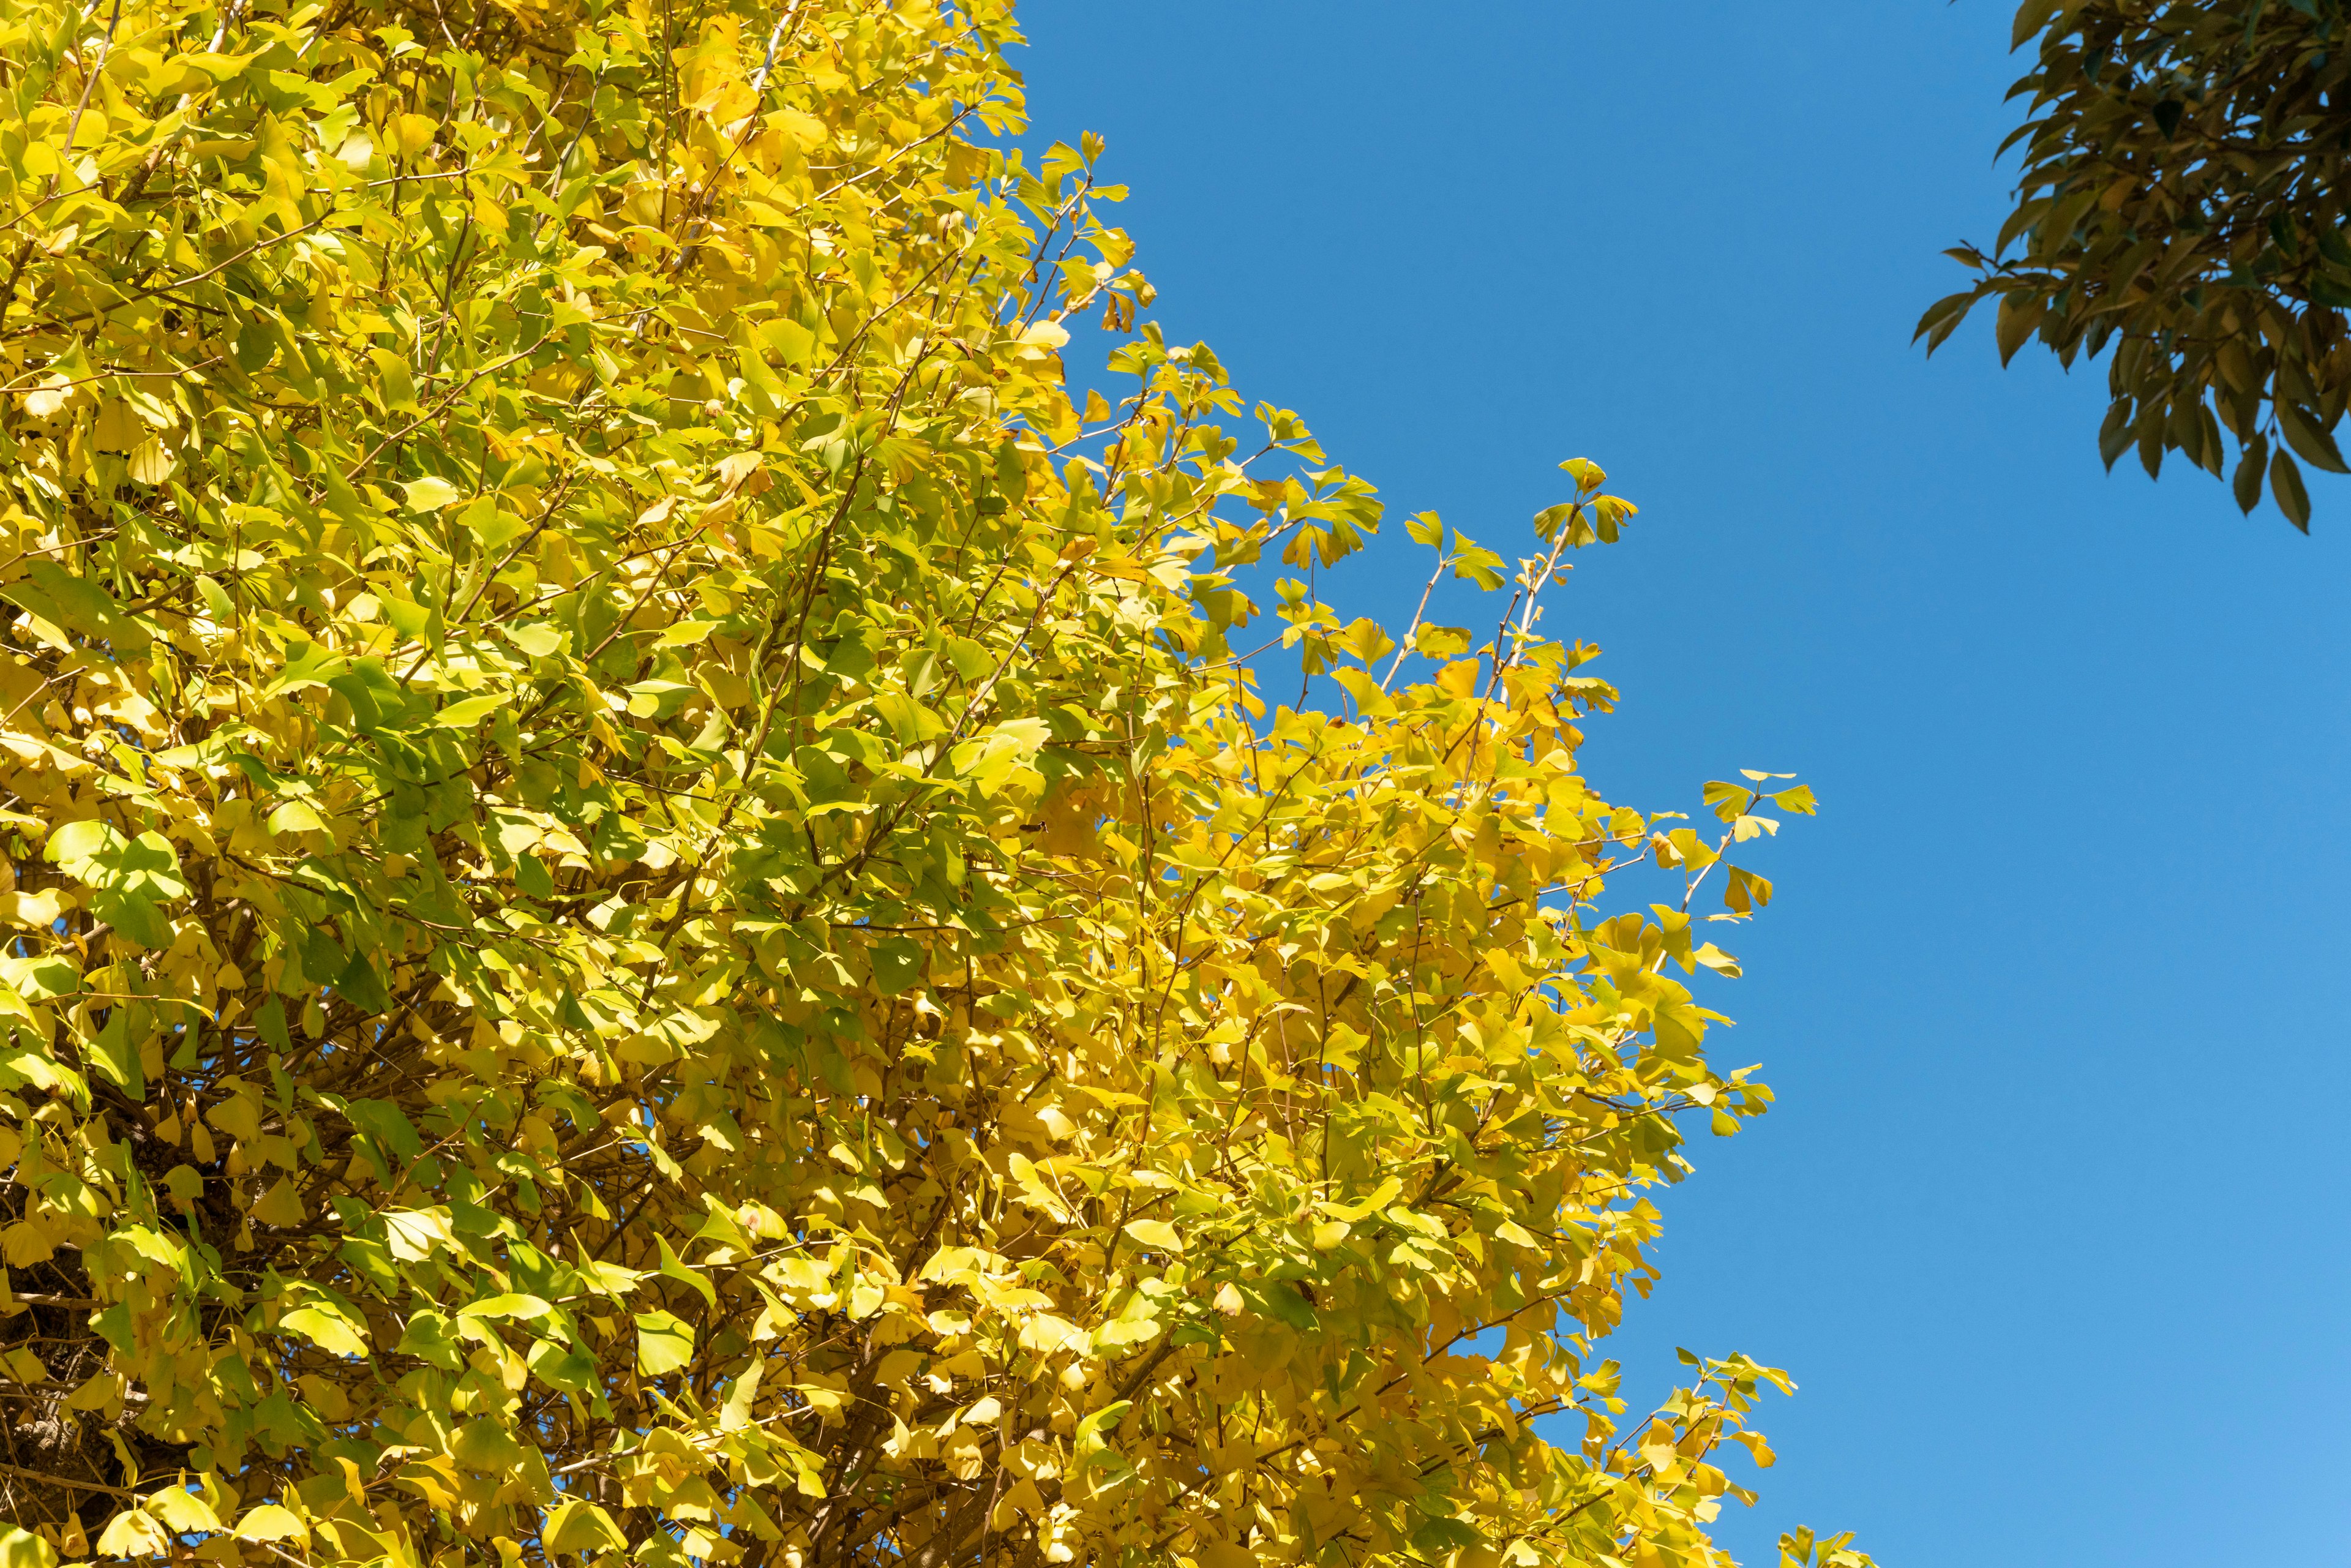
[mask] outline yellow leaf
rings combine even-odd
[[[452,505],[464,498],[463,494],[445,479],[432,475],[415,480],[403,482],[402,486],[409,507],[419,511],[434,511]]]
[[[412,155],[423,151],[432,143],[439,129],[438,122],[432,117],[413,113],[403,113],[395,117],[392,123],[402,153]]]
[[[62,915],[75,906],[73,895],[64,889],[49,889],[37,894],[13,892],[0,895],[0,917],[9,924],[44,930],[49,928]]]
[[[310,805],[301,800],[290,800],[276,808],[266,821],[271,832],[325,831],[326,823]]]
[[[279,1322],[282,1330],[301,1334],[333,1354],[363,1357],[368,1354],[362,1326],[341,1309],[313,1305],[298,1308],[285,1314]]]
[[[627,1551],[629,1542],[604,1509],[584,1500],[568,1499],[548,1512],[541,1529],[541,1546],[550,1553],[588,1552],[602,1551]]]
[[[1052,1313],[1038,1312],[1029,1316],[1021,1326],[1019,1338],[1022,1347],[1049,1354],[1061,1350],[1074,1343],[1081,1343],[1086,1337],[1085,1333],[1069,1322]]]
[[[119,1396],[122,1381],[112,1375],[102,1373],[84,1382],[66,1400],[67,1408],[82,1411],[102,1410]]]
[[[651,1376],[664,1375],[689,1364],[695,1357],[695,1337],[692,1327],[667,1312],[656,1310],[637,1314],[634,1320],[637,1332],[637,1364],[640,1371]]]
[[[0,1231],[0,1255],[11,1268],[25,1268],[48,1260],[54,1255],[54,1242],[49,1233],[43,1228],[28,1221],[16,1221]]]
[[[204,1120],[231,1137],[248,1143],[259,1136],[260,1114],[257,1103],[246,1094],[235,1093],[205,1110]]]
[[[176,452],[158,439],[151,437],[142,441],[131,451],[127,465],[128,476],[135,482],[151,486],[161,486],[170,479],[177,470],[178,459]]]
[[[1125,1233],[1145,1248],[1164,1252],[1179,1253],[1184,1250],[1184,1240],[1181,1234],[1173,1225],[1164,1221],[1149,1219],[1138,1219],[1128,1222],[1123,1228]]]
[[[670,648],[693,645],[705,640],[719,622],[707,620],[689,620],[679,622],[668,628],[655,640],[654,646],[658,648]]]
[[[141,1506],[173,1531],[183,1533],[218,1531],[222,1525],[211,1505],[182,1486],[175,1486],[151,1493],[143,1500]]]
[[[767,344],[777,351],[787,367],[797,367],[806,363],[811,357],[815,345],[815,335],[798,322],[788,318],[778,318],[761,325],[759,330]]]
[[[406,1262],[421,1262],[432,1257],[436,1250],[454,1246],[455,1239],[446,1210],[437,1208],[427,1210],[387,1210],[382,1213],[389,1248],[395,1258]]]
[[[294,1541],[307,1547],[309,1541],[309,1530],[303,1521],[288,1509],[274,1503],[266,1503],[248,1511],[240,1520],[234,1532],[239,1539],[259,1542]]]
[[[0,1532],[0,1568],[56,1568],[58,1554],[50,1544],[40,1537],[20,1527],[12,1526]]]
[[[307,1214],[289,1178],[281,1177],[253,1205],[249,1212],[255,1221],[275,1227],[290,1228],[303,1223]]]
[[[120,399],[110,399],[100,407],[92,430],[92,441],[101,451],[128,452],[149,436],[143,421],[140,420],[128,402]]]
[[[115,1515],[95,1543],[100,1556],[121,1557],[161,1555],[172,1551],[173,1539],[162,1525],[149,1515],[133,1508]]]

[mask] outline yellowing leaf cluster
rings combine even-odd
[[[1165,342],[1086,145],[1024,162],[1009,9],[798,0],[778,12],[641,0],[0,3],[0,444],[2,831],[0,1115],[4,1568],[163,1555],[224,1564],[814,1564],[1715,1563],[1706,1527],[1735,1486],[1716,1461],[1775,1372],[1733,1356],[1633,1422],[1593,1345],[1653,1277],[1650,1187],[1681,1174],[1679,1116],[1734,1131],[1770,1094],[1706,1055],[1709,1013],[1671,971],[1736,970],[1678,905],[1598,919],[1605,879],[1647,856],[1697,879],[1772,822],[1756,789],[1710,786],[1719,841],[1605,804],[1577,771],[1578,718],[1613,698],[1537,621],[1564,549],[1614,538],[1632,511],[1585,462],[1520,562],[1416,521],[1445,570],[1508,598],[1493,633],[1343,622],[1299,583],[1279,586],[1282,633],[1336,706],[1268,707],[1232,635],[1258,613],[1235,574],[1269,551],[1297,567],[1343,559],[1377,525],[1377,501],[1286,410],[1242,408],[1210,352]],[[1099,319],[1123,395],[1072,397],[1059,353]],[[1762,879],[1728,870],[1729,919],[1769,900]],[[1788,1562],[1866,1563],[1802,1535]]]

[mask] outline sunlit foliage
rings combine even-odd
[[[435,6],[132,0],[91,12],[0,2],[5,625],[0,1084],[5,1568],[94,1556],[300,1564],[810,1564],[1709,1563],[1725,1446],[1779,1374],[1738,1357],[1705,1362],[1656,1415],[1629,1419],[1593,1344],[1652,1277],[1649,1187],[1682,1174],[1681,1119],[1734,1132],[1770,1095],[1706,1054],[1710,1014],[1677,977],[1736,967],[1693,923],[1751,915],[1771,884],[1718,857],[1813,802],[1782,778],[1709,786],[1707,833],[1605,804],[1578,773],[1579,722],[1613,695],[1538,625],[1538,591],[1632,512],[1580,461],[1517,564],[1421,518],[1440,571],[1494,591],[1494,631],[1350,622],[1283,578],[1275,626],[1320,704],[1270,705],[1249,672],[1252,572],[1338,561],[1378,522],[1371,486],[1329,465],[1295,414],[1243,407],[1208,351],[1165,342],[1086,145],[1024,163],[1007,10],[808,0],[758,14],[701,1]],[[1643,859],[1678,873],[1679,900],[1602,918],[1604,880]],[[1060,350],[1113,333],[1110,390],[1071,394]],[[1789,1562],[1866,1561],[1800,1532]]]

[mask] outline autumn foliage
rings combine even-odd
[[[1676,976],[1734,970],[1691,895],[1743,918],[1771,886],[1717,855],[1813,802],[1778,779],[1711,786],[1706,834],[1608,805],[1576,769],[1580,719],[1613,697],[1536,614],[1569,549],[1615,535],[1631,511],[1579,462],[1516,566],[1422,518],[1439,570],[1495,590],[1492,632],[1348,622],[1288,579],[1271,596],[1311,700],[1274,706],[1250,674],[1258,571],[1343,558],[1378,521],[1370,486],[1329,465],[1295,414],[1242,407],[1210,353],[1165,342],[1084,146],[1024,163],[1005,5],[440,3],[0,5],[2,596],[7,956],[0,958],[5,1568],[141,1555],[258,1564],[945,1564],[1714,1563],[1706,1527],[1734,1484],[1717,1462],[1776,1373],[1738,1356],[1707,1363],[1656,1416],[1630,1419],[1595,1343],[1652,1276],[1650,1186],[1678,1177],[1686,1119],[1732,1131],[1770,1096],[1707,1055],[1710,1014]],[[1674,898],[1604,919],[1604,881],[1644,859],[1679,873]],[[1115,337],[1108,392],[1071,392],[1059,350],[1100,326]],[[1790,1561],[1866,1561],[1800,1531]]]

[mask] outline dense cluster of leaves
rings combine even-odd
[[[757,16],[706,1],[116,1],[89,11],[0,0],[4,633],[0,1372],[7,1568],[93,1556],[298,1564],[768,1564],[1718,1563],[1706,1527],[1732,1484],[1713,1460],[1777,1373],[1734,1356],[1632,1422],[1593,1344],[1652,1275],[1650,1186],[1681,1174],[1680,1116],[1733,1130],[1770,1095],[1704,1053],[1711,1015],[1669,969],[1734,968],[1694,927],[1687,894],[1718,867],[1732,920],[1769,900],[1769,883],[1719,858],[1812,797],[1764,776],[1708,788],[1720,832],[1660,827],[1595,797],[1575,768],[1579,718],[1612,695],[1536,618],[1566,549],[1614,535],[1630,510],[1584,463],[1519,566],[1420,520],[1440,565],[1509,599],[1492,637],[1416,622],[1402,645],[1284,582],[1280,614],[1332,711],[1267,706],[1228,635],[1257,614],[1232,574],[1263,554],[1327,564],[1377,523],[1370,486],[1327,465],[1295,415],[1260,405],[1252,437],[1212,355],[1164,341],[1083,148],[1023,164],[1006,7],[803,0]],[[1058,351],[1084,311],[1116,332],[1123,398],[1071,397]],[[1642,858],[1681,871],[1683,902],[1599,919],[1604,878]],[[1854,1568],[1848,1542],[1796,1534],[1787,1560]]]
[[[1980,275],[1972,288],[1938,301],[1918,324],[1930,350],[1946,340],[1979,301],[1998,300],[1996,334],[2004,362],[2035,334],[2067,363],[2111,346],[2109,410],[2098,439],[2108,466],[2134,447],[2151,476],[2171,450],[2220,476],[2226,431],[2235,444],[2234,497],[2250,513],[2267,487],[2287,518],[2307,532],[2311,501],[2296,458],[2331,473],[2349,472],[2334,434],[2351,399],[2351,16],[2341,0],[2026,0],[2015,16],[2015,44],[2037,41],[2037,62],[2010,95],[2030,99],[2029,119],[2001,147],[2023,146],[2017,204],[1990,253],[1970,245],[1949,253]]]

